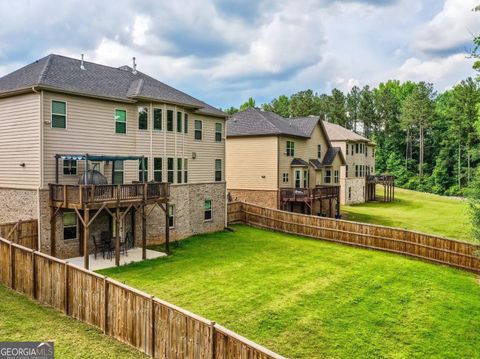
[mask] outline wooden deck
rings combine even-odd
[[[339,196],[340,192],[340,186],[320,186],[313,188],[280,188],[280,198],[281,202],[309,202],[313,200],[328,199],[335,199]]]
[[[77,185],[49,184],[51,207],[70,209],[82,209],[86,207],[93,209],[102,207],[104,205],[110,208],[125,207],[131,204],[146,203],[144,204],[163,202],[167,202],[170,194],[170,190],[169,183],[152,182],[148,183],[140,183],[116,185]]]

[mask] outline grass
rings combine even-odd
[[[345,219],[349,220],[404,228],[466,241],[473,241],[470,231],[471,227],[468,214],[468,206],[465,200],[397,188],[395,190],[395,201],[390,203],[378,202],[369,202],[362,204],[341,207]]]
[[[135,349],[106,336],[98,329],[68,317],[52,308],[44,306],[29,299],[25,296],[17,293],[0,284],[0,341],[54,341],[55,358],[148,358]]]
[[[475,276],[465,272],[392,254],[361,249],[238,225],[233,233],[227,231],[197,236],[184,240],[171,256],[101,271],[107,275],[213,320],[279,353],[292,358],[421,358],[430,357],[455,358],[480,357],[480,287]]]

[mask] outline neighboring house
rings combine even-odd
[[[227,190],[231,198],[269,207],[304,213],[318,214],[332,217],[339,214],[340,184],[340,168],[346,163],[340,147],[333,147],[327,136],[323,123],[318,118],[310,117],[298,119],[286,119],[274,113],[254,108],[250,108],[236,114],[227,121],[226,170]]]
[[[169,222],[171,239],[180,239],[193,234],[224,229],[226,189],[224,176],[225,150],[224,129],[226,114],[190,96],[148,76],[127,66],[116,68],[56,55],[50,55],[0,78],[0,223],[33,218],[39,218],[40,249],[63,258],[77,256],[86,248],[89,252],[94,247],[93,236],[99,240],[103,232],[116,232],[108,211],[128,212],[129,200],[139,206],[149,203],[160,195],[154,187],[148,187],[148,195],[142,193],[145,181],[171,182],[167,216],[158,208],[148,209],[146,232],[148,240],[160,242],[164,240],[165,220]],[[85,214],[82,206],[75,207],[75,201],[91,201],[90,195],[107,203],[106,209],[97,216],[89,231],[92,237],[82,244],[82,224],[78,217]],[[131,223],[142,223],[141,207],[137,207],[138,211],[132,210],[132,216],[122,216],[120,236],[125,237],[128,232],[133,233],[137,242],[141,231]],[[99,186],[80,193],[77,185],[85,169],[96,169],[95,178],[116,186]],[[122,194],[122,203],[111,203],[118,189]],[[54,225],[51,236],[51,217]],[[139,181],[139,186],[128,185]],[[137,202],[143,197],[145,202]]]
[[[363,203],[373,198],[367,198],[367,191],[368,187],[367,180],[368,176],[375,174],[375,144],[368,139],[339,125],[324,121],[324,126],[332,145],[341,148],[346,160],[346,166],[342,167],[340,174],[341,194],[341,204],[345,205],[357,203]],[[374,192],[374,184],[373,186],[373,194]]]

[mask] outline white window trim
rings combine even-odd
[[[71,213],[75,214],[75,218],[76,224],[75,223],[76,231],[76,236],[75,238],[63,239],[65,241],[70,241],[79,240],[79,229],[78,218],[75,212],[64,212],[62,215],[62,229],[64,230],[65,227],[64,222],[64,215],[67,213]],[[72,226],[66,226],[69,227],[74,227]],[[64,237],[64,232],[63,235]]]
[[[159,107],[153,107],[152,118],[152,131],[157,132],[163,132],[164,128],[165,128],[164,120],[163,108]],[[161,118],[160,122],[161,126],[161,129],[156,129],[155,126],[155,118],[154,113],[155,115],[155,110],[160,110],[161,114]]]
[[[169,224],[169,229],[175,229],[176,218],[175,213],[175,206],[174,204],[170,204],[168,208],[168,221],[170,221],[170,208],[172,208],[172,213],[171,218],[173,218],[173,226],[170,226]]]
[[[77,160],[62,159],[62,176],[69,177],[75,177],[79,175],[79,161]],[[77,172],[76,170],[76,174],[65,174],[64,172],[65,166],[64,162],[68,160],[69,161],[75,161],[77,166],[76,165]]]
[[[113,131],[114,135],[119,135],[124,136],[128,135],[128,113],[127,109],[123,108],[114,108],[113,118],[114,120],[113,127]],[[125,111],[125,133],[117,133],[116,130],[116,122],[117,124],[116,114],[117,110],[120,111]]]
[[[209,199],[205,199],[204,202],[204,222],[213,222],[213,200]],[[211,213],[211,218],[209,219],[205,219],[205,211],[206,213],[205,207],[205,203],[206,201],[210,201],[211,205],[210,211]]]
[[[194,136],[193,136],[195,141],[203,141],[203,121],[201,120],[194,120]],[[201,139],[197,139],[196,136],[196,132],[199,131],[201,132]],[[197,121],[200,122],[201,126],[200,130],[197,129],[196,126]]]
[[[50,104],[50,128],[56,130],[67,130],[68,126],[68,105],[66,100],[56,99],[51,99]],[[53,127],[53,114],[54,116],[53,109],[53,104],[54,100],[56,102],[61,102],[65,103],[65,128],[55,127]],[[62,115],[60,114],[54,113],[57,115]]]
[[[150,119],[149,112],[149,106],[146,106],[138,105],[137,108],[137,130],[141,132],[149,132],[149,117]],[[141,108],[146,108],[147,110],[147,128],[145,129],[140,129],[139,127],[140,121],[139,116],[139,112],[138,110]],[[152,125],[153,127],[153,122]]]

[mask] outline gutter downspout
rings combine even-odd
[[[40,113],[39,126],[39,176],[37,190],[37,216],[38,220],[37,225],[38,236],[37,241],[37,249],[41,252],[42,223],[41,208],[41,190],[43,189],[44,181],[44,170],[43,166],[44,146],[43,139],[44,135],[43,131],[44,115],[43,107],[44,97],[44,91],[39,91],[32,85],[32,91],[37,94],[39,94],[39,109]]]

